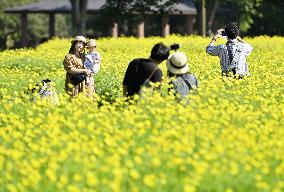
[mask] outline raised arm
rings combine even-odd
[[[218,56],[219,54],[219,48],[216,46],[214,46],[215,43],[218,38],[220,37],[223,30],[224,29],[219,29],[213,37],[209,44],[206,48],[206,52],[211,55],[214,56]]]

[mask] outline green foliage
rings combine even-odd
[[[255,0],[251,1],[245,0],[205,0],[206,4],[207,14],[207,20],[209,20],[209,14],[210,16],[212,10],[215,3],[218,2],[218,8],[215,19],[215,23],[218,23],[219,27],[225,24],[229,21],[237,21],[240,25],[240,30],[244,32],[247,32],[250,27],[254,24],[254,16],[259,16],[260,14],[258,10],[260,6],[265,1],[261,0]],[[202,17],[201,16],[200,0],[194,0],[194,2],[197,8],[198,13],[198,17]],[[198,20],[199,23],[201,21],[200,18]]]
[[[37,2],[36,0],[5,0],[0,2],[0,28],[5,29],[0,31],[0,40],[3,39],[6,44],[7,48],[13,47],[17,47],[17,43],[19,42],[20,38],[21,25],[20,20],[20,14],[15,13],[15,14],[11,13],[7,14],[4,12],[5,8],[15,7],[16,6],[20,6],[32,3]],[[28,41],[31,43],[36,44],[40,41],[41,38],[48,38],[48,16],[45,14],[28,14],[28,31],[29,37]],[[68,36],[70,32],[70,26],[68,22],[69,17],[65,15],[61,15],[57,14],[56,17],[56,36]]]
[[[239,16],[240,30],[246,32],[254,22],[253,20],[253,16],[258,15],[257,8],[262,4],[263,0],[255,0],[251,1],[243,0],[223,0],[227,5],[230,4],[234,4],[233,9],[236,9],[236,14]]]
[[[150,0],[127,0],[123,1],[111,0],[107,0],[105,5],[103,7],[103,14],[108,16],[111,15],[115,16],[110,18],[113,21],[120,22],[118,21],[123,21],[123,19],[129,18],[129,15],[135,15],[132,19],[136,20],[137,21],[141,20],[145,18],[147,14],[165,15],[169,14],[174,11],[173,5],[181,1],[179,0],[158,0],[154,1]]]
[[[248,34],[253,35],[267,34],[268,35],[284,35],[284,26],[283,24],[284,16],[283,12],[284,8],[284,2],[281,0],[265,0],[267,1],[263,1],[263,2],[258,9],[258,14],[253,17],[254,23],[250,29],[249,28]]]
[[[0,32],[0,39],[6,39],[6,37],[8,41],[8,45],[13,45],[15,44],[15,40],[19,40],[20,36],[19,32],[20,30],[20,17],[19,15],[9,14],[5,14],[4,10],[9,7],[18,6],[33,2],[36,0],[5,0],[0,2],[0,28],[2,29]]]

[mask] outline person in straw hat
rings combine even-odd
[[[173,89],[175,93],[175,95],[179,95],[182,99],[183,98],[189,94],[190,90],[195,89],[198,87],[198,81],[196,77],[188,71],[190,71],[187,57],[184,52],[176,51],[173,55],[169,57],[166,64],[168,72],[168,76],[172,78],[171,82],[169,83],[173,85]]]
[[[89,84],[91,79],[89,78],[93,75],[92,74],[96,74],[99,71],[101,62],[101,57],[100,53],[96,50],[96,45],[97,47],[96,41],[94,39],[90,39],[87,43],[86,47],[87,47],[89,51],[85,56],[84,68],[90,70],[92,73],[91,75],[86,77],[86,83]]]
[[[91,70],[85,69],[83,64],[84,62],[84,49],[86,42],[86,41],[85,37],[81,36],[76,36],[71,42],[71,46],[69,52],[65,57],[64,61],[63,62],[64,68],[66,71],[65,90],[71,97],[75,97],[77,95],[82,92],[86,92],[87,96],[91,95],[94,91],[94,84],[90,83],[86,86],[85,80],[85,76],[89,76],[91,74]],[[91,81],[93,81],[92,78]]]

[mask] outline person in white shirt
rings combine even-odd
[[[252,52],[252,46],[245,42],[239,35],[239,26],[235,23],[231,22],[225,26],[225,29],[219,29],[212,39],[209,45],[207,46],[206,51],[209,54],[213,56],[217,56],[220,58],[220,62],[223,76],[230,76],[230,73],[241,78],[245,76],[250,76],[250,74],[246,60],[247,56]],[[214,45],[217,39],[222,36],[225,36],[228,40],[226,44],[221,44],[216,46]]]
[[[101,55],[100,54],[96,49],[96,41],[94,39],[90,39],[87,43],[86,47],[88,48],[89,52],[85,55],[84,68],[89,70],[93,73],[90,74],[92,75],[86,76],[86,84],[88,84],[89,83],[91,79],[90,77],[95,74],[100,70],[101,59]]]

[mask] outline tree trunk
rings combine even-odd
[[[85,33],[86,23],[86,18],[87,4],[88,0],[70,0],[72,7],[71,13],[72,17],[72,23],[73,35],[82,35]]]
[[[73,35],[77,35],[78,33],[77,29],[78,30],[77,24],[79,21],[78,22],[79,16],[79,0],[70,0],[72,8],[71,11],[71,15],[72,19],[71,17],[72,23],[72,31]]]
[[[118,36],[118,23],[116,22],[115,21],[112,25],[111,31],[111,35],[113,38],[117,38]]]
[[[206,35],[206,6],[205,5],[206,1],[205,0],[201,0],[201,4],[202,8],[201,6],[202,14],[202,36],[205,37]]]
[[[197,10],[197,21],[196,19],[197,23],[197,30],[199,35],[202,35],[202,4],[200,0],[195,0],[197,1],[193,1],[195,2],[195,6]]]
[[[137,28],[137,37],[140,38],[144,38],[144,21],[142,21],[138,23]]]
[[[128,26],[128,20],[124,19],[122,23],[121,22],[122,27],[121,25],[121,31],[122,29],[121,33],[125,35],[127,34],[129,29]]]
[[[168,36],[170,33],[170,29],[169,20],[168,16],[163,16],[162,19],[162,32],[161,36],[164,37]]]
[[[87,6],[88,0],[80,0],[80,9],[81,17],[80,15],[81,20],[80,25],[80,31],[82,35],[85,35],[86,29],[86,22]]]
[[[6,44],[7,38],[5,34],[3,37],[0,37],[0,50],[2,50],[6,49]]]
[[[54,13],[50,13],[49,16],[49,38],[51,38],[55,36],[55,14]]]
[[[219,0],[215,0],[214,3],[212,10],[210,14],[210,16],[207,24],[208,34],[211,34],[213,29],[212,28],[214,21],[216,13],[217,10],[220,4]]]
[[[22,13],[21,16],[21,33],[20,46],[22,47],[26,47],[28,42],[28,22],[27,13]]]
[[[185,24],[186,34],[188,35],[193,34],[193,30],[194,20],[194,16],[190,15],[186,15],[185,18],[186,16]]]

